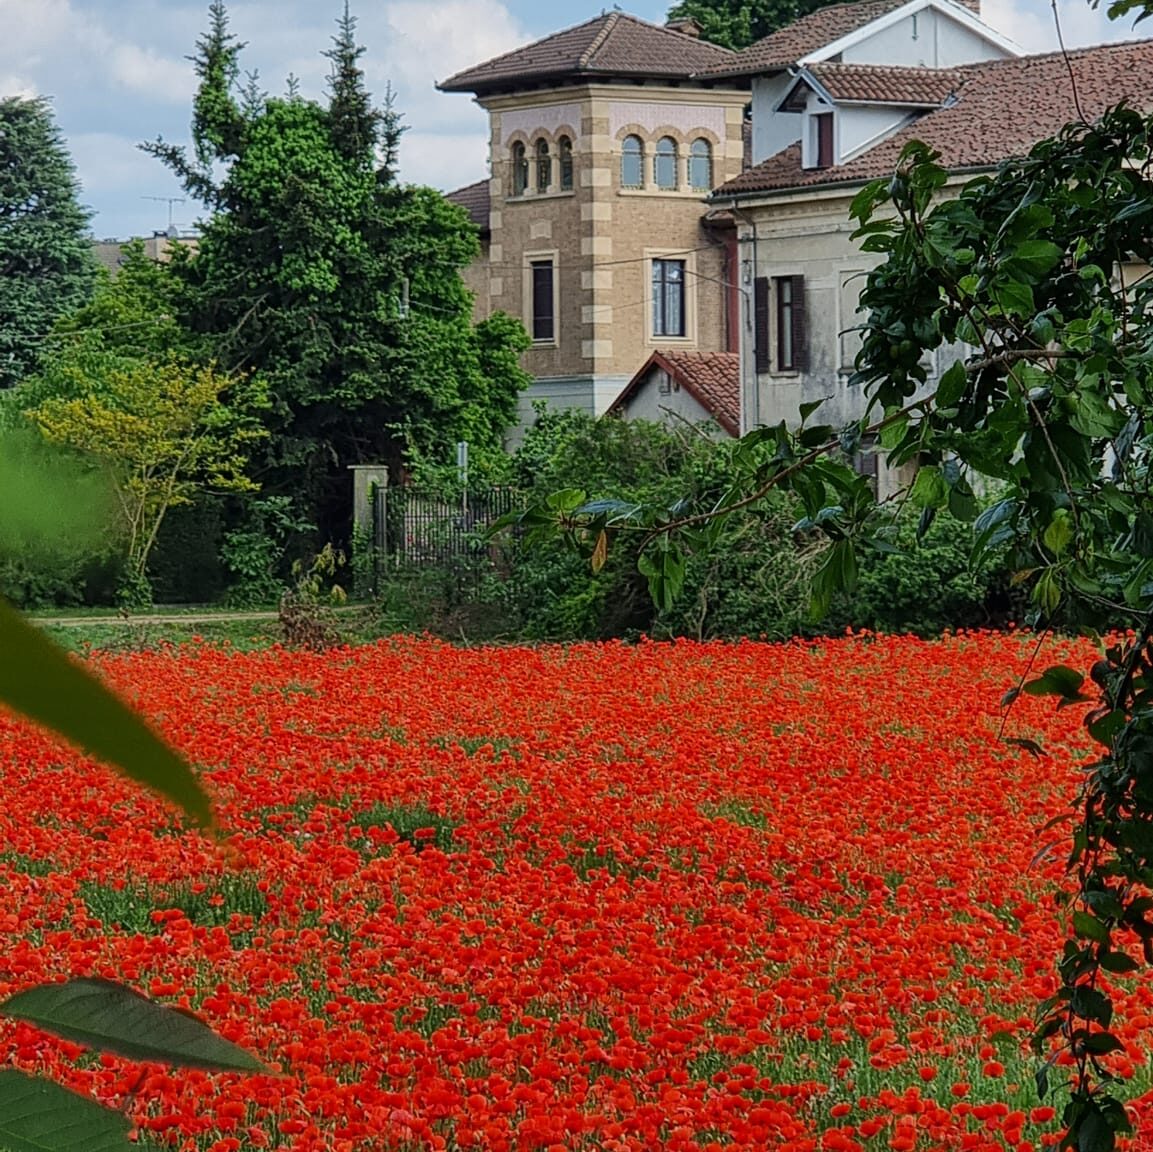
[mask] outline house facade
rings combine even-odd
[[[1062,54],[995,58],[985,62],[932,70],[821,62],[796,67],[781,95],[781,106],[801,109],[801,137],[715,191],[711,202],[737,217],[743,278],[752,285],[753,303],[741,332],[742,430],[777,421],[799,422],[801,404],[823,399],[821,422],[845,423],[863,416],[868,399],[848,383],[861,342],[858,300],[865,276],[878,257],[859,251],[848,212],[853,196],[869,180],[892,173],[904,144],[917,139],[933,148],[954,177],[944,196],[969,178],[1029,149],[1078,117],[1077,102],[1090,120],[1121,100],[1153,112],[1153,42],[1141,41]],[[865,106],[890,116],[891,128],[867,149],[844,149],[845,126]],[[814,117],[833,117],[832,147],[810,148],[817,131],[804,135]],[[962,349],[940,349],[929,368],[928,388]]]
[[[471,92],[489,114],[491,178],[451,194],[481,228],[483,256],[463,274],[475,294],[478,317],[499,309],[521,318],[534,342],[522,361],[535,382],[522,401],[522,423],[530,423],[535,400],[603,415],[655,349],[735,352],[739,343],[739,295],[732,290],[737,250],[732,219],[704,203],[713,188],[737,177],[743,169],[748,82],[743,78],[694,78],[694,74],[729,61],[735,54],[698,40],[690,26],[656,26],[614,11],[441,82],[443,92]]]
[[[609,415],[666,423],[676,421],[695,428],[699,427],[717,438],[738,437],[740,420],[739,353],[668,349],[654,352],[633,377],[607,411]]]

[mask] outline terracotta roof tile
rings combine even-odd
[[[1071,67],[1083,113],[1092,120],[1123,99],[1144,112],[1153,111],[1153,41],[1146,40],[1090,48],[1071,53],[1067,62],[1060,52],[972,65],[956,70],[963,75],[953,103],[925,115],[857,158],[832,168],[802,170],[800,144],[793,144],[715,190],[714,197],[723,201],[728,196],[866,181],[893,172],[902,147],[911,140],[920,140],[940,153],[942,166],[957,170],[990,168],[1009,158],[1027,154],[1036,143],[1057,133],[1065,124],[1078,118],[1070,74]]]
[[[775,32],[739,52],[729,60],[720,62],[709,68],[705,75],[737,77],[782,70],[795,65],[811,53],[860,28],[904,4],[908,0],[855,0],[850,2],[826,6]]]
[[[438,85],[441,91],[478,93],[527,83],[578,77],[628,76],[683,79],[734,58],[735,53],[687,34],[641,20],[622,12],[609,12],[454,75]]]
[[[819,63],[806,67],[801,75],[809,74],[836,102],[857,103],[905,104],[923,107],[939,106],[954,93],[966,76],[962,69],[935,69],[916,67],[889,67],[885,66]]]
[[[636,374],[610,408],[610,412],[623,410],[629,398],[639,390],[654,367],[661,368],[701,404],[728,434],[734,437],[739,435],[740,411],[740,358],[738,353],[677,350],[661,350],[654,353]]]
[[[471,221],[485,234],[489,231],[490,195],[490,181],[486,178],[446,194],[445,198],[465,209]]]

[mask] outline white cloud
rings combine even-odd
[[[398,76],[433,83],[466,68],[507,52],[527,42],[531,38],[517,23],[505,5],[496,0],[446,0],[433,6],[421,0],[394,0],[384,6],[384,18],[398,42],[388,47],[387,54]]]
[[[1051,5],[1043,0],[982,0],[982,19],[1009,37],[1027,52],[1034,53],[1058,50],[1057,26]],[[1132,38],[1134,34],[1131,21],[1109,21],[1104,6],[1094,10],[1083,0],[1058,0],[1058,13],[1066,48],[1072,48]]]
[[[27,99],[39,95],[40,91],[34,81],[29,78],[14,74],[0,74],[0,98],[18,97]]]
[[[165,102],[186,101],[193,90],[190,66],[178,56],[167,56],[156,49],[136,43],[119,24],[112,30],[102,21],[67,0],[0,0],[0,76],[11,71],[41,92],[54,92],[67,88],[101,86],[123,87],[136,94]]]
[[[109,64],[111,73],[115,80],[134,92],[175,103],[188,103],[196,90],[196,78],[190,61],[163,56],[151,50],[129,43],[110,45]]]
[[[483,178],[488,174],[487,158],[488,134],[483,129],[475,134],[436,134],[414,131],[405,133],[402,139],[400,159],[401,177],[405,182],[431,185],[447,192]]]

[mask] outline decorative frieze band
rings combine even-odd
[[[726,137],[725,110],[721,106],[660,103],[641,101],[614,101],[609,104],[609,133],[614,138],[626,127],[637,126],[649,133],[654,133],[663,128],[671,128],[687,136],[701,130],[709,131],[718,140],[723,141]]]
[[[552,134],[564,126],[574,133],[579,133],[581,122],[581,107],[579,103],[564,103],[566,104],[544,105],[501,112],[501,123],[502,143],[506,145],[516,133],[520,133],[531,138],[534,133],[542,131]]]

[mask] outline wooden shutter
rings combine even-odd
[[[815,116],[817,131],[817,167],[824,168],[832,166],[834,161],[834,122],[832,113],[822,113]]]
[[[754,282],[754,336],[755,370],[758,374],[767,374],[770,370],[770,300],[769,281],[767,277],[755,277]]]
[[[799,275],[790,277],[792,284],[791,319],[792,331],[793,367],[797,372],[807,372],[809,364],[805,307],[805,278]]]

